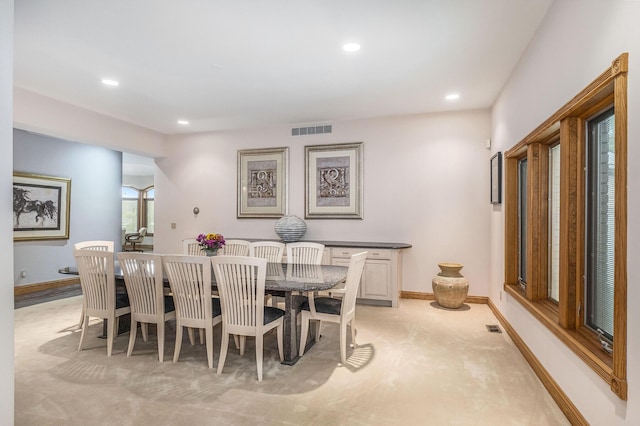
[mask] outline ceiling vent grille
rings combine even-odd
[[[332,125],[316,125],[318,126],[300,127],[296,128],[292,128],[292,136],[297,136],[308,135],[319,134],[332,133]]]

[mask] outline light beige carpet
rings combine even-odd
[[[155,327],[150,327],[150,340],[144,343],[140,331],[132,357],[126,357],[128,332],[115,340],[112,358],[106,357],[106,341],[96,337],[101,331],[101,323],[93,319],[86,350],[76,351],[81,333],[75,329],[80,314],[81,297],[74,297],[15,310],[15,425],[433,425],[565,425],[569,423],[506,334],[488,333],[485,324],[499,324],[486,305],[467,305],[456,311],[442,309],[430,301],[402,300],[398,309],[357,305],[358,348],[348,350],[348,365],[340,365],[337,325],[323,326],[323,338],[294,366],[283,366],[278,361],[275,333],[269,334],[265,340],[264,381],[257,382],[253,342],[248,338],[246,354],[241,358],[232,342],[223,373],[219,375],[207,368],[205,345],[190,346],[186,335],[179,361],[172,363],[175,331],[174,324],[170,321],[164,363],[158,363]],[[216,327],[214,364],[219,360],[220,329]]]

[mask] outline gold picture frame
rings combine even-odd
[[[279,148],[256,149],[238,150],[237,204],[237,218],[277,218],[286,215],[288,210],[288,147],[277,147]]]
[[[14,241],[69,239],[69,223],[71,179],[19,172],[13,172],[13,227]]]

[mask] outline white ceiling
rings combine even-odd
[[[172,0],[21,0],[15,2],[15,82],[16,86],[167,134],[281,124],[299,125],[330,123],[338,120],[488,107],[492,105],[553,0],[266,0]],[[340,46],[352,40],[363,45],[359,53],[344,53]],[[114,89],[101,84],[101,78],[117,79],[121,85]],[[462,94],[458,102],[445,101],[444,96],[453,90]],[[178,126],[177,119],[189,119],[190,126]]]

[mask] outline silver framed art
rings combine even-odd
[[[68,178],[54,177],[27,173],[13,172],[13,231],[14,241],[42,240],[69,239],[70,186],[72,181]]]
[[[237,180],[238,188],[237,218],[274,218],[286,215],[288,208],[287,188],[288,184],[288,147],[280,147],[276,148],[238,150],[238,175]]]
[[[363,219],[363,142],[339,144],[306,146],[305,151],[305,219],[320,218]]]

